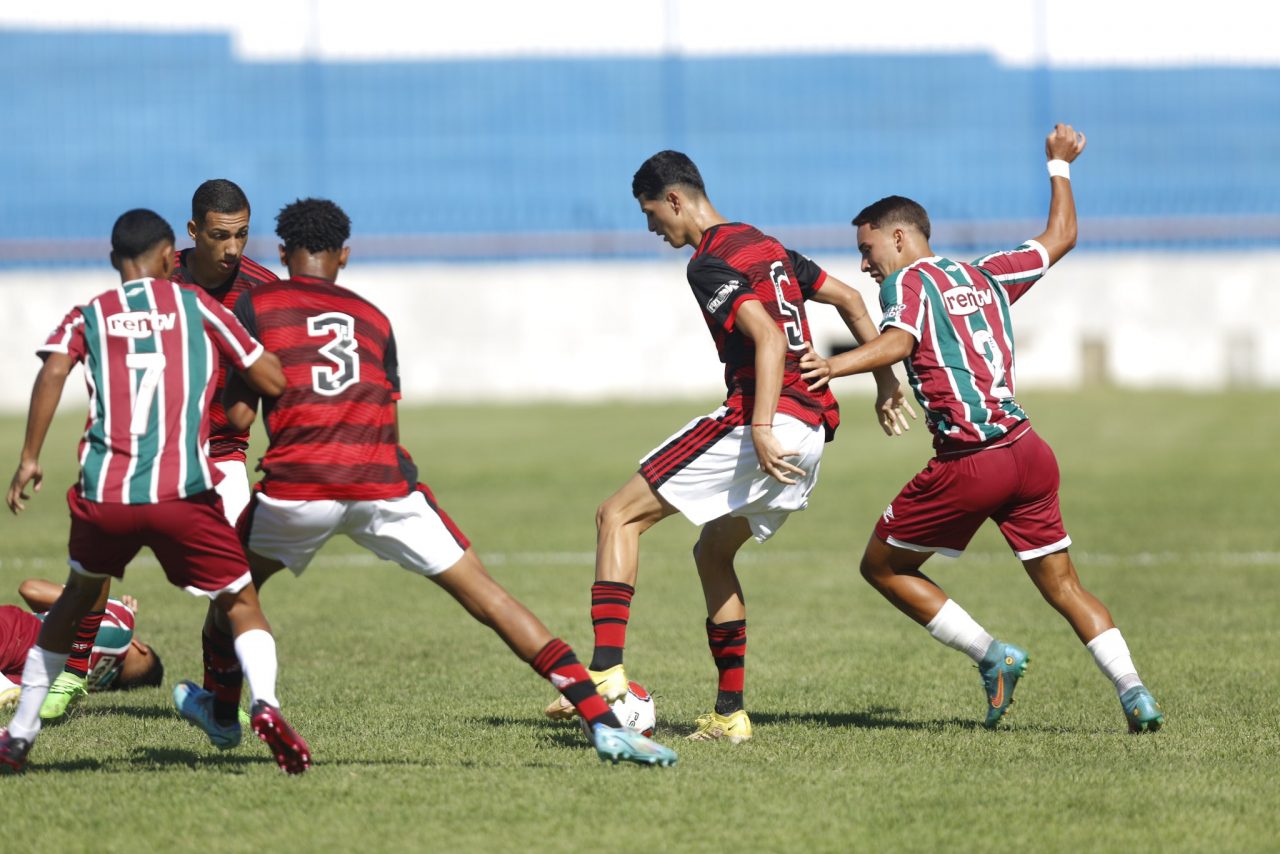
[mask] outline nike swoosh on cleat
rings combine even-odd
[[[998,709],[1003,703],[1004,695],[1005,691],[1004,686],[1004,672],[998,673],[997,687],[997,691],[995,696],[991,698],[990,702],[992,707]]]

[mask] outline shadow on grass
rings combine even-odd
[[[943,720],[924,721],[903,719],[897,708],[876,707],[865,710],[834,712],[749,712],[753,724],[778,725],[796,724],[837,728],[884,729],[922,731],[936,731],[952,727],[975,730],[983,728],[979,722],[969,719],[952,718]]]

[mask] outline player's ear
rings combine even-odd
[[[170,279],[175,267],[175,247],[170,243],[165,243],[163,247],[161,261],[162,271],[161,279]]]
[[[286,248],[284,244],[279,244],[278,247],[279,256],[281,264],[286,267],[288,266],[287,257],[287,253]]]
[[[187,232],[189,237],[194,241],[199,230],[196,223],[193,219],[188,221],[187,226]]]
[[[343,246],[339,255],[339,269],[344,269],[347,265],[350,252],[350,246]]]
[[[109,257],[111,265],[115,270],[120,271],[120,265],[115,251],[114,250],[109,253]]]
[[[665,199],[667,203],[675,213],[679,213],[682,209],[684,200],[677,190],[672,189],[667,192]]]

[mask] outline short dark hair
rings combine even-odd
[[[127,211],[116,220],[111,234],[112,254],[121,260],[137,258],[164,241],[174,245],[175,239],[173,230],[160,215],[148,209],[139,208]]]
[[[883,198],[866,207],[852,219],[852,224],[856,227],[866,224],[874,228],[878,229],[890,224],[903,224],[916,227],[927,240],[931,235],[931,226],[927,212],[920,204],[906,197],[894,195]]]
[[[302,247],[312,253],[340,250],[350,235],[350,219],[340,207],[330,200],[310,198],[296,201],[282,208],[276,218],[276,233],[283,242],[286,252]]]
[[[679,184],[694,188],[701,194],[705,195],[705,186],[701,175],[697,167],[687,155],[673,150],[664,150],[648,158],[634,174],[632,184],[633,197],[654,200],[658,198],[667,187]]]
[[[127,682],[118,677],[114,687],[120,690],[128,690],[143,687],[157,687],[163,684],[164,666],[159,654],[153,647],[149,647],[151,663],[146,672]]]
[[[226,214],[251,211],[247,197],[241,188],[230,180],[220,178],[207,180],[198,187],[192,197],[192,220],[198,224],[203,224],[205,217],[211,212]]]

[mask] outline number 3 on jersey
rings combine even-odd
[[[337,312],[328,312],[308,318],[307,325],[309,335],[315,337],[327,337],[331,339],[317,351],[334,365],[312,366],[312,385],[317,394],[334,397],[359,380],[359,356],[355,334],[355,320],[348,314]]]

